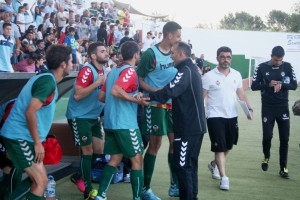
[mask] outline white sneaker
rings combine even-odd
[[[215,179],[220,180],[221,179],[218,168],[216,164],[213,166],[212,163],[209,163],[208,166],[209,171],[210,170],[212,174],[212,178]]]
[[[127,174],[123,177],[123,182],[128,183],[130,183],[130,174],[129,173]]]
[[[151,188],[147,190],[144,190],[142,194],[142,199],[145,200],[162,200],[154,193],[153,192]]]
[[[229,190],[229,178],[227,176],[223,176],[221,179],[220,184],[220,189],[223,190]]]

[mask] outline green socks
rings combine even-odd
[[[141,199],[142,190],[143,186],[143,175],[142,170],[131,170],[130,174],[130,178],[131,184],[133,195],[133,199]]]
[[[144,187],[147,191],[150,187],[150,185],[154,169],[155,165],[156,157],[155,155],[148,154],[146,153],[144,157]]]
[[[30,178],[29,177],[24,180],[15,188],[13,192],[9,197],[9,198],[6,199],[9,200],[19,200],[26,196],[27,193],[29,193],[31,185],[32,185],[32,182]],[[32,197],[28,198],[28,197],[27,195],[27,199],[33,199]]]
[[[81,168],[82,178],[83,178],[86,189],[86,191],[87,193],[91,191],[92,190],[91,175],[91,167],[92,155],[82,155],[81,160]]]
[[[170,154],[169,152],[168,157],[168,162],[170,170],[171,185],[174,185],[179,186],[178,183],[178,179],[174,171],[173,166],[173,154]]]
[[[102,173],[100,182],[98,192],[98,196],[102,196],[100,197],[104,198],[106,197],[106,192],[114,175],[114,173],[116,169],[116,168],[107,164],[104,168],[103,172]]]

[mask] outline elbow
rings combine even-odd
[[[113,87],[111,91],[111,95],[115,97],[117,96],[117,90]]]
[[[74,94],[73,96],[75,101],[79,101],[80,100],[80,96],[78,94]]]

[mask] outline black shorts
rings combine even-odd
[[[72,64],[77,64],[77,61],[76,54],[72,54]]]
[[[210,138],[211,142],[211,151],[216,152],[226,152],[227,150],[231,150],[233,146],[233,144],[236,145],[238,140],[238,124],[237,117],[233,118],[211,118],[207,119],[207,124]]]

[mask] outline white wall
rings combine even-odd
[[[248,58],[257,57],[270,58],[272,48],[278,45],[282,46],[285,50],[286,54],[284,60],[291,63],[294,68],[298,81],[300,81],[300,34],[290,33],[261,32],[253,31],[244,31],[222,30],[212,30],[198,29],[184,28],[182,31],[182,40],[186,42],[189,38],[194,46],[192,50],[198,58],[203,52],[205,55],[205,59],[211,62],[216,63],[216,52],[219,47],[223,46],[227,46],[231,48],[234,54],[239,54],[244,55]]]

